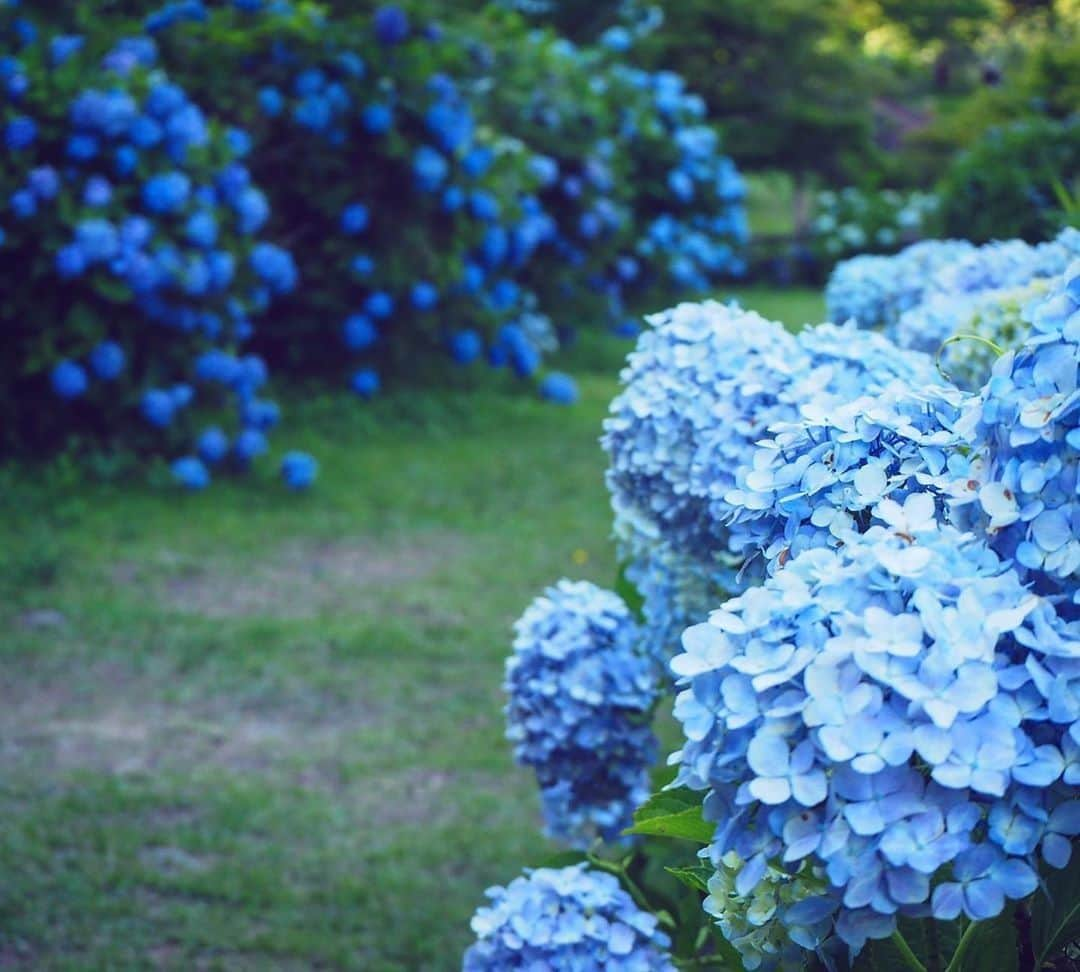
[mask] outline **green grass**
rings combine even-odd
[[[513,765],[503,735],[500,682],[513,619],[542,586],[565,574],[611,584],[614,570],[598,433],[626,344],[593,339],[576,351],[584,400],[574,409],[560,409],[494,390],[401,394],[363,408],[335,396],[292,403],[277,441],[314,451],[323,465],[319,486],[306,496],[287,496],[268,473],[192,496],[140,485],[88,483],[62,468],[10,470],[3,484],[0,575],[0,752],[0,966],[32,969],[279,969],[446,970],[457,969],[483,889],[552,853],[541,836],[533,781]],[[817,294],[743,291],[743,302],[796,323],[821,316]]]

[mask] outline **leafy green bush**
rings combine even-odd
[[[1080,118],[1061,121],[1039,118],[991,129],[972,147],[958,156],[943,176],[938,188],[942,203],[942,217],[946,234],[966,237],[975,243],[1016,235],[1031,242],[1049,237],[1064,223],[1057,189],[1080,173]]]

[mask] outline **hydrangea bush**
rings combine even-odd
[[[313,3],[193,2],[168,3],[132,20],[121,6],[104,15],[85,4],[50,10],[4,5],[3,112],[7,217],[0,223],[6,251],[48,263],[10,312],[21,343],[4,437],[29,449],[52,449],[85,434],[141,449],[144,439],[178,461],[176,478],[198,489],[224,461],[240,469],[261,453],[278,410],[255,395],[271,368],[280,380],[332,380],[366,401],[394,381],[425,380],[482,362],[535,382],[541,398],[568,405],[578,394],[569,375],[544,373],[543,359],[582,324],[626,326],[622,300],[631,290],[697,288],[741,271],[740,247],[746,236],[741,180],[686,82],[670,72],[651,74],[625,65],[637,28],[594,47],[576,47],[503,11],[462,15],[446,26],[431,21],[427,3],[327,10]],[[27,408],[22,381],[55,389],[51,408]],[[222,421],[203,412],[228,401],[237,417]]]
[[[0,11],[2,33],[18,54],[2,59],[2,110],[8,163],[0,176],[0,249],[19,269],[19,284],[9,287],[2,312],[7,338],[0,406],[4,415],[3,448],[45,450],[76,438],[168,454],[190,452],[174,468],[178,481],[192,489],[205,486],[212,467],[244,468],[266,448],[265,434],[278,420],[278,407],[264,396],[268,370],[261,357],[247,351],[258,314],[297,284],[296,268],[288,252],[262,237],[268,204],[242,161],[248,136],[208,118],[196,102],[157,65],[155,45],[145,38],[121,43],[102,53],[78,36],[39,38],[19,19]]]
[[[671,657],[659,644],[682,624],[682,646],[670,663],[683,742],[670,759],[676,776],[636,811],[630,833],[646,840],[615,862],[593,846],[587,860],[618,877],[635,902],[654,912],[670,934],[672,959],[689,967],[788,969],[1032,970],[1054,967],[1076,933],[1080,823],[1080,635],[1077,626],[1078,543],[1076,417],[1080,374],[1080,266],[1080,259],[1032,290],[1018,312],[1018,347],[1002,355],[979,392],[967,392],[935,375],[931,359],[873,332],[823,325],[792,337],[771,323],[722,304],[684,305],[656,318],[632,356],[605,431],[617,535],[627,556],[620,588],[642,616],[634,639],[641,657]],[[961,296],[984,292],[977,279],[1002,280],[1016,246],[980,251],[937,276]],[[656,886],[655,837],[697,842],[699,863],[667,867],[687,888],[680,904]]]

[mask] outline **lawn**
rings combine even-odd
[[[190,496],[144,486],[86,482],[64,466],[6,471],[0,485],[8,502],[0,524],[0,621],[5,631],[0,688],[0,874],[0,967],[44,969],[281,969],[446,970],[458,968],[471,914],[486,887],[551,854],[539,831],[536,791],[528,774],[513,767],[503,735],[500,682],[513,619],[544,585],[566,574],[609,584],[615,574],[598,434],[626,343],[593,340],[566,363],[581,374],[582,403],[566,410],[495,390],[391,395],[365,409],[335,397],[294,403],[278,441],[311,450],[323,463],[319,486],[306,496],[286,496],[269,474]],[[795,326],[823,316],[819,294],[744,290],[741,302]]]

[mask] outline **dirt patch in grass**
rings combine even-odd
[[[256,617],[301,618],[351,610],[371,596],[399,584],[421,580],[456,560],[467,546],[467,539],[448,531],[418,537],[378,539],[366,538],[317,543],[292,543],[279,546],[254,563],[239,565],[223,561],[191,561],[167,552],[150,564],[117,563],[110,572],[114,584],[143,587],[165,608],[216,619]]]

